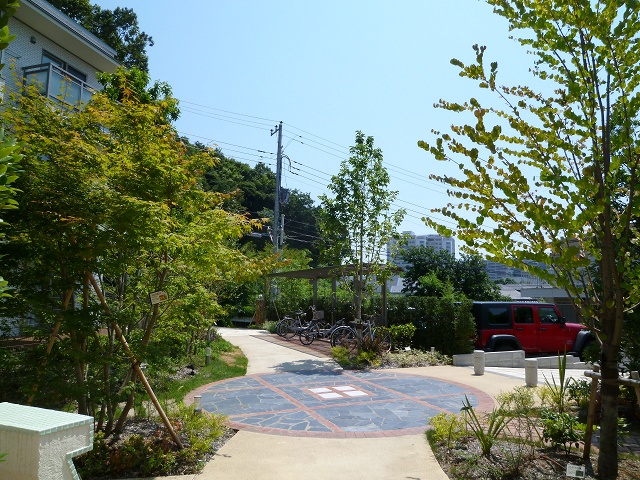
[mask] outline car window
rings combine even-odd
[[[505,306],[498,306],[494,307],[488,307],[488,320],[489,324],[494,325],[504,325],[509,324],[508,312],[508,308]]]
[[[540,307],[539,309],[540,323],[559,323],[559,317],[555,309],[551,307]]]
[[[514,319],[515,323],[524,324],[534,324],[533,311],[532,307],[514,307]]]

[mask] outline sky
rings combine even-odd
[[[433,140],[432,130],[447,131],[452,122],[461,120],[433,106],[438,100],[461,101],[481,95],[475,83],[459,77],[457,68],[448,63],[455,57],[467,63],[474,59],[472,44],[487,45],[486,59],[499,61],[499,81],[512,84],[530,83],[532,57],[514,40],[510,39],[507,22],[482,0],[322,0],[187,0],[179,2],[164,0],[91,0],[102,8],[129,7],[136,12],[141,29],[153,37],[154,46],[147,49],[151,79],[167,82],[180,102],[182,114],[176,125],[181,135],[221,149],[225,155],[254,166],[259,160],[276,170],[277,136],[270,132],[282,120],[284,154],[282,186],[307,193],[315,200],[327,190],[332,175],[338,174],[341,161],[347,158],[357,130],[375,138],[375,145],[382,150],[392,189],[399,192],[394,208],[405,208],[408,212],[399,230],[425,234],[435,233],[420,219],[428,214],[451,228],[452,224],[429,210],[447,205],[446,187],[428,178],[430,174],[454,174],[458,169],[451,163],[439,162],[416,145],[419,140]]]

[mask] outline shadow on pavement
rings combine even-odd
[[[275,366],[275,370],[278,372],[297,372],[302,373],[307,372],[330,371],[341,371],[342,369],[339,365],[331,361],[313,360],[310,359],[306,360],[301,360],[289,362],[285,362]]]

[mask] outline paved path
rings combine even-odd
[[[458,414],[465,397],[476,407],[486,410],[494,406],[491,397],[478,389],[454,382],[381,371],[304,371],[247,376],[216,383],[200,390],[201,404],[206,411],[227,415],[232,428],[270,434],[335,438],[354,438],[395,436],[424,433],[431,417],[441,412]]]
[[[524,369],[485,368],[485,375],[475,376],[472,367],[425,367],[364,372],[344,371],[328,356],[329,348],[320,343],[305,348],[296,340],[287,342],[257,330],[219,329],[223,337],[241,348],[249,360],[247,375],[202,387],[186,396],[188,400],[201,393],[203,407],[210,411],[228,414],[230,425],[239,430],[224,446],[199,475],[181,478],[200,480],[229,479],[297,479],[326,480],[340,478],[375,480],[449,480],[432,454],[424,433],[429,417],[439,411],[458,412],[465,393],[479,410],[489,411],[493,408],[495,395],[524,384]],[[637,439],[630,439],[621,450],[640,451]],[[557,379],[557,371],[540,371],[539,382],[543,385],[544,377]],[[581,376],[583,371],[571,371],[570,375]]]
[[[300,348],[292,342],[295,349],[272,342],[273,338],[252,330],[220,329],[222,336],[241,348],[249,360],[248,375],[240,379],[230,379],[203,388],[203,406],[215,410],[214,396],[240,411],[229,416],[233,425],[241,428],[196,478],[200,480],[227,479],[289,479],[334,480],[339,477],[354,480],[448,480],[432,454],[425,435],[427,409],[441,411],[451,407],[432,405],[436,400],[435,390],[442,389],[442,399],[450,399],[463,392],[478,396],[475,401],[491,404],[491,398],[479,390],[449,382],[447,378],[431,379],[431,388],[418,387],[418,380],[428,381],[414,372],[396,371],[379,372],[372,376],[365,372],[345,372],[332,360],[316,350]],[[403,415],[415,423],[407,427],[400,422]],[[320,395],[333,393],[346,396],[342,398],[324,398]],[[380,421],[384,418],[392,419],[388,430]],[[286,422],[288,413],[294,417],[294,421]],[[256,407],[267,411],[255,412]]]

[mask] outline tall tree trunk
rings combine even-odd
[[[618,454],[617,450],[618,440],[618,408],[619,386],[616,382],[618,378],[618,350],[603,343],[602,351],[601,368],[602,381],[601,388],[602,408],[600,420],[600,429],[598,465],[598,477],[604,480],[616,479],[618,475]]]

